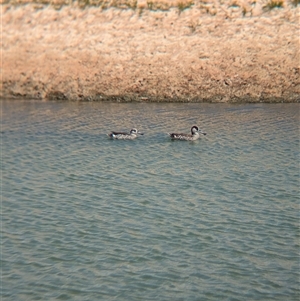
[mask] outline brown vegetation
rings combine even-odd
[[[240,0],[213,1],[207,0],[200,1],[182,0],[178,1],[150,0],[145,1],[127,0],[81,0],[74,2],[70,0],[41,0],[37,2],[26,0],[4,1],[1,6],[2,12],[2,66],[1,91],[2,97],[22,97],[46,99],[141,101],[211,101],[216,102],[257,101],[270,102],[279,101],[292,102],[299,101],[300,90],[299,73],[299,6],[297,0],[290,2],[282,0],[252,1]]]

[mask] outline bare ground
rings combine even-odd
[[[167,10],[131,9],[88,7],[83,8],[75,5],[64,5],[58,9],[50,5],[39,5],[34,4],[20,5],[2,4],[2,49],[1,96],[6,98],[13,97],[71,100],[160,101],[259,102],[300,102],[299,12],[299,6],[286,4],[281,8],[265,11],[259,2],[246,11],[241,12],[241,7],[228,5],[226,9],[215,4],[204,12],[202,7],[196,5],[182,11],[173,6]]]

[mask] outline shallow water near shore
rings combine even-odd
[[[27,101],[2,101],[2,203],[1,207],[2,245],[1,249],[2,283],[2,300],[279,300],[299,300],[299,104],[216,104],[70,103]],[[188,132],[195,123],[208,134],[196,142],[170,141],[166,133],[174,131]],[[130,130],[133,126],[146,134],[133,141],[112,141],[105,135],[112,130]]]

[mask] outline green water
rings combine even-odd
[[[2,101],[1,152],[2,177],[1,222],[1,300],[246,300],[299,300],[299,104],[263,104],[241,105],[211,104],[139,104],[69,103],[22,101]],[[165,133],[174,131],[188,132],[194,123],[208,134],[195,142],[171,141]],[[146,134],[133,141],[112,141],[105,135],[112,130],[129,130],[134,126]]]

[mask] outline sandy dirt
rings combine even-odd
[[[59,8],[48,5],[13,5],[9,3],[2,3],[2,47],[1,97],[20,97],[44,99],[75,100],[153,101],[238,102],[300,102],[300,90],[299,15],[300,7],[285,2],[283,8],[277,8],[266,11],[262,3],[258,2],[222,6],[219,2],[206,2],[206,7],[198,3],[182,11],[174,6],[165,11],[145,9],[141,6],[134,9],[87,7],[83,8],[76,5],[65,5]]]

